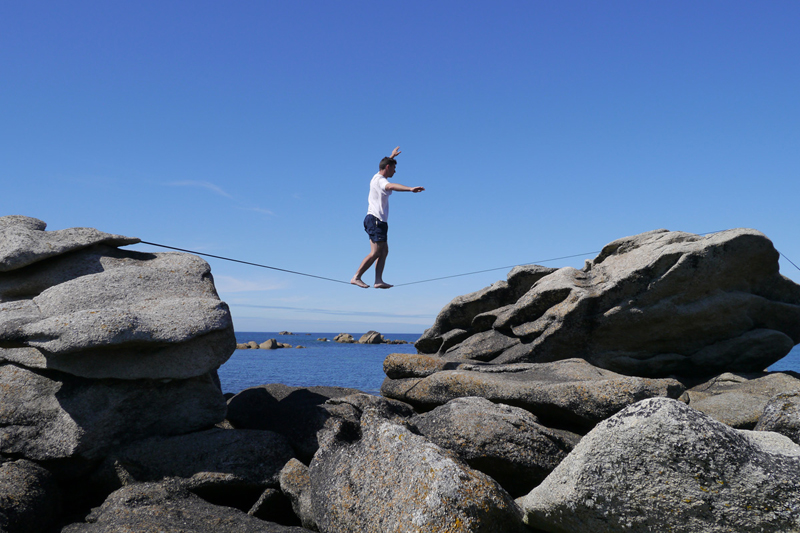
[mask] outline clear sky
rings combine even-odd
[[[584,253],[542,265],[579,267],[612,239],[660,228],[701,233],[745,226],[763,231],[788,258],[800,265],[797,210],[800,184],[800,2],[792,1],[368,1],[46,1],[0,2],[0,213],[39,217],[52,229],[87,226],[144,240],[347,281],[370,248],[362,227],[369,181],[382,157],[401,146],[395,182],[428,190],[392,195],[386,282],[397,284]],[[209,259],[221,297],[230,304],[238,331],[422,332],[449,300],[504,278],[508,269],[379,291]],[[782,258],[782,274],[800,282],[800,271]]]

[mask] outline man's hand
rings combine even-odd
[[[416,187],[412,187],[410,190],[411,192],[416,193],[421,192],[425,190],[424,187],[418,186]]]
[[[398,145],[393,151],[390,157],[393,159],[397,156],[400,155],[401,152]]]

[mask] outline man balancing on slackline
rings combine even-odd
[[[375,288],[387,289],[393,286],[383,281],[382,276],[388,251],[387,235],[388,231],[388,216],[389,212],[388,197],[395,191],[400,191],[417,193],[425,190],[422,186],[411,187],[387,181],[395,174],[396,162],[395,158],[401,153],[398,146],[393,151],[390,157],[384,157],[379,164],[379,172],[372,177],[368,199],[368,213],[364,220],[364,227],[370,239],[370,252],[362,261],[355,276],[351,279],[350,283],[363,288],[370,287],[360,278],[375,262]]]

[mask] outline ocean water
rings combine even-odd
[[[287,385],[304,387],[321,385],[355,388],[368,393],[378,394],[385,375],[383,371],[383,361],[390,353],[417,353],[413,344],[390,344],[370,345],[337,343],[331,340],[339,333],[298,333],[291,335],[280,335],[274,332],[236,332],[236,338],[239,343],[253,341],[260,343],[272,338],[292,346],[303,345],[304,349],[288,348],[273,350],[250,349],[236,350],[229,360],[219,368],[219,375],[223,392],[237,393],[244,389],[268,383],[282,383]],[[412,343],[419,338],[420,334],[384,334],[385,338],[392,340],[404,340]],[[348,332],[357,340],[366,332]],[[323,337],[329,340],[325,342],[316,340]]]
[[[331,341],[339,333],[299,333],[292,335],[279,335],[273,332],[236,332],[237,343],[253,341],[260,343],[272,338],[292,346],[303,345],[305,349],[252,350],[236,350],[232,357],[218,370],[223,392],[237,393],[247,388],[269,383],[281,383],[292,386],[306,387],[319,385],[347,387],[378,395],[384,377],[382,363],[386,356],[392,353],[416,353],[413,344],[399,345],[377,345],[343,344]],[[769,371],[784,371],[789,370],[800,372],[800,344],[785,357],[770,367]],[[386,338],[414,342],[420,334],[385,334]],[[361,337],[362,333],[351,333],[356,340]],[[322,337],[327,337],[328,342],[317,341]]]

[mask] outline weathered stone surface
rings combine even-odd
[[[333,387],[292,387],[281,384],[267,384],[261,386],[249,388],[239,393],[228,401],[227,419],[234,427],[242,429],[254,429],[274,431],[287,436],[299,459],[308,463],[318,447],[317,431],[322,428],[330,415],[319,406],[329,399],[361,392],[356,389]]]
[[[300,525],[300,521],[294,513],[290,499],[279,489],[271,488],[266,488],[257,501],[247,512],[247,514],[266,521],[273,522],[283,525],[290,526]]]
[[[25,460],[18,460],[3,463],[0,467],[0,531],[7,533],[39,533],[47,530],[56,522],[60,509],[60,492],[50,472],[35,463]]]
[[[0,368],[0,381],[3,385],[3,393],[0,397],[0,413],[2,417],[0,428],[0,452],[36,460],[62,459],[72,457],[91,459],[102,457],[108,450],[122,443],[155,435],[177,435],[206,428],[225,419],[225,403],[219,388],[210,375],[192,379],[164,382],[160,380],[92,380],[54,371],[36,371],[11,364],[2,364]]]
[[[777,394],[800,391],[800,380],[794,372],[772,372],[768,373],[736,374],[724,373],[687,390],[685,395],[688,405],[705,413],[719,421],[738,429],[751,429],[755,428],[769,400]]]
[[[787,437],[797,444],[800,444],[800,392],[790,392],[777,395],[770,399],[766,406],[755,428],[756,431],[771,432],[775,432],[783,435]]]
[[[357,531],[363,533],[394,531],[413,532],[450,531],[457,532],[496,532],[511,533],[524,531],[519,510],[509,495],[489,477],[466,466],[449,453],[403,426],[386,420],[372,410],[366,409],[358,427],[334,417],[321,438],[321,446],[309,467],[315,521],[321,530],[327,532]]]
[[[680,402],[662,398],[653,398],[637,403],[598,425],[548,477],[528,495],[516,501],[524,508],[528,525],[551,532],[593,531],[598,533],[623,531],[638,532],[664,531],[685,532],[775,532],[796,531],[800,526],[800,509],[796,504],[800,491],[800,451],[796,447],[791,453],[778,453],[786,444],[767,443],[754,433],[735,430]]]
[[[311,484],[311,480],[308,467],[296,459],[292,459],[286,463],[280,473],[280,485],[282,492],[290,498],[294,513],[300,520],[302,526],[315,531],[319,530],[314,517],[314,511],[312,503]]]
[[[422,409],[430,409],[459,397],[480,396],[495,402],[524,408],[540,418],[545,425],[552,427],[587,429],[625,407],[643,399],[656,396],[678,398],[684,390],[684,386],[674,379],[654,379],[625,376],[592,366],[581,358],[550,363],[505,365],[460,364],[456,370],[442,370],[423,378],[385,379],[381,391],[384,396],[400,400]]]
[[[258,348],[262,349],[271,350],[277,349],[280,347],[279,344],[276,339],[268,339],[268,340],[258,345]]]
[[[217,506],[209,503],[189,491],[176,481],[167,480],[159,483],[140,483],[127,486],[112,493],[100,507],[92,511],[85,523],[72,524],[63,529],[61,533],[117,533],[121,532],[154,533],[302,533],[309,531],[299,527],[288,527],[263,521],[231,507]]]
[[[580,357],[598,366],[629,375],[660,377],[672,375],[713,375],[724,371],[745,372],[761,371],[787,354],[800,339],[800,286],[778,273],[778,252],[764,235],[754,230],[736,229],[705,236],[659,230],[617,240],[607,245],[584,269],[562,268],[555,271],[538,271],[529,290],[517,298],[509,295],[510,282],[499,282],[479,292],[456,298],[441,311],[434,324],[415,345],[420,352],[438,355],[452,361],[468,359],[498,363],[543,362]]]
[[[556,269],[533,265],[514,267],[508,274],[507,281],[499,281],[492,285],[479,291],[457,297],[442,309],[431,328],[426,331],[415,344],[418,350],[423,353],[444,352],[470,334],[473,329],[472,323],[475,316],[515,303],[524,294],[541,278],[556,271]],[[450,331],[456,331],[455,336],[445,337]]]
[[[286,437],[270,431],[234,429],[212,429],[178,436],[144,439],[114,452],[107,457],[105,470],[113,472],[118,484],[112,490],[133,482],[157,481],[166,477],[194,478],[201,473],[211,473],[218,474],[214,480],[206,478],[203,483],[207,492],[211,490],[210,481],[219,482],[222,491],[230,491],[234,486],[257,488],[259,493],[267,486],[277,486],[279,473],[284,464],[294,455]]]
[[[361,344],[381,344],[385,342],[385,340],[382,335],[378,332],[371,330],[363,335],[357,342]]]
[[[121,246],[139,243],[141,239],[105,233],[92,228],[75,228],[46,232],[46,223],[38,219],[16,215],[0,217],[0,272],[5,272],[24,267],[44,259],[101,243],[113,246]]]
[[[483,398],[468,397],[455,399],[429,412],[413,418],[411,422],[430,441],[454,453],[471,467],[492,477],[510,494],[515,497],[524,495],[541,482],[566,456],[573,447],[571,442],[538,423],[536,417],[523,409],[501,404],[495,404]]]
[[[236,348],[229,310],[216,293],[208,264],[197,257],[178,253],[150,254],[119,250],[102,243],[42,259],[23,268],[0,273],[0,359],[34,368],[59,370],[83,377],[134,379],[186,378],[200,376],[220,366]],[[49,246],[50,232],[33,232]]]

